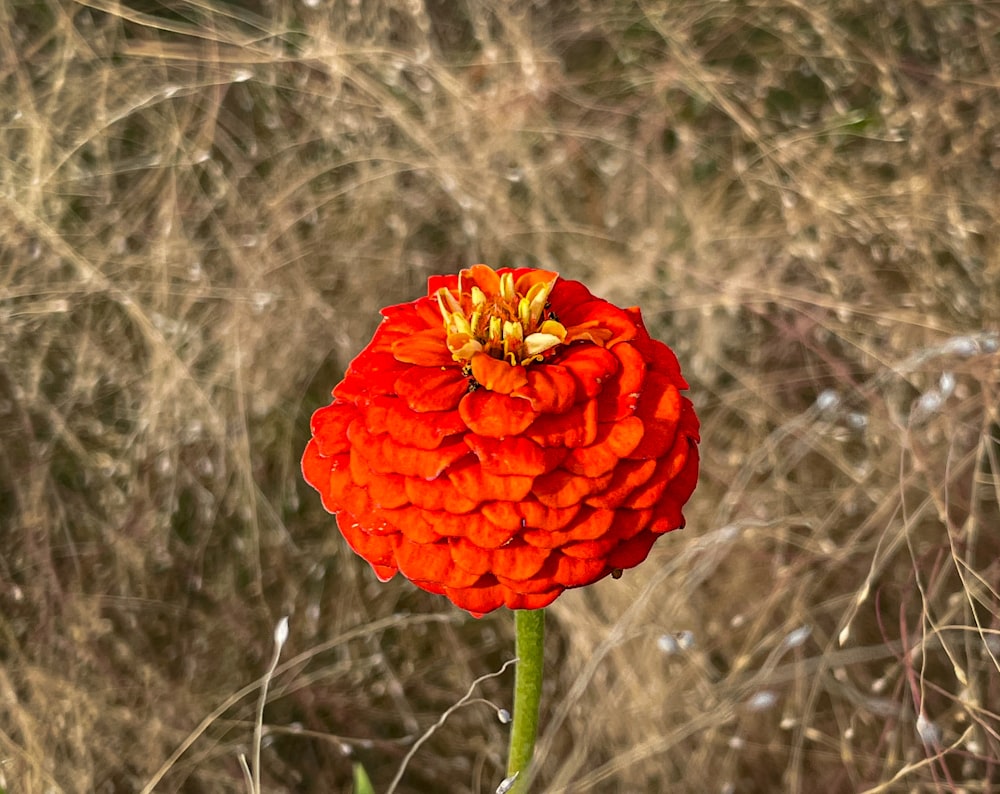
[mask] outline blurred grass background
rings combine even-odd
[[[1000,153],[1000,6],[993,2],[783,0],[678,2],[207,0],[0,1],[0,787],[7,792],[137,792],[244,792],[238,757],[252,742],[255,686],[269,663],[275,623],[289,614],[292,628],[265,712],[264,781],[267,792],[348,792],[356,759],[384,792],[411,746],[472,684],[513,656],[510,613],[475,620],[398,579],[384,586],[349,551],[297,471],[310,417],[378,322],[377,308],[421,296],[428,275],[479,263],[552,267],[620,304],[641,304],[651,330],[679,352],[703,426],[703,475],[682,531],[660,540],[649,562],[620,579],[563,595],[551,609],[540,789],[549,792],[986,792],[1000,783],[1000,353],[1000,257],[997,230]],[[458,709],[409,762],[398,792],[492,792],[502,776],[507,730],[481,702]],[[476,687],[481,696],[509,708],[510,672]]]

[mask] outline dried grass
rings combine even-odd
[[[1000,352],[1000,255],[995,232],[1000,143],[1000,16],[994,3],[764,2],[461,3],[121,2],[0,3],[0,528],[0,786],[8,792],[134,792],[164,772],[156,791],[244,791],[239,756],[251,748],[256,697],[279,616],[291,615],[291,638],[270,685],[262,758],[266,791],[348,791],[355,758],[383,791],[412,744],[479,679],[511,657],[509,614],[475,621],[399,581],[382,587],[346,548],[297,472],[309,415],[371,332],[380,306],[418,296],[428,275],[478,262],[551,266],[620,302],[641,304],[651,328],[680,353],[703,424],[704,475],[683,532],[661,540],[649,563],[618,580],[564,595],[552,609],[541,777],[545,792],[987,791],[1000,782]],[[491,792],[502,777],[505,729],[487,705],[458,709],[410,761],[399,791]],[[484,679],[477,694],[504,706],[510,678]]]

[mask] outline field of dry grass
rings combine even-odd
[[[287,614],[291,629],[264,711],[264,791],[349,793],[352,761],[361,760],[383,793],[413,745],[471,686],[512,657],[512,619],[504,610],[478,621],[399,579],[383,586],[348,549],[297,471],[310,417],[377,324],[379,306],[419,297],[429,275],[481,262],[554,268],[622,305],[641,305],[651,331],[678,351],[703,427],[701,483],[686,511],[688,528],[660,540],[649,561],[620,579],[563,595],[550,610],[540,792],[986,792],[1000,785],[1000,240],[1000,7],[994,2],[784,0],[677,2],[290,0],[6,0],[0,6],[0,784],[2,792],[170,792],[245,792],[238,757],[252,746],[257,686],[271,659],[274,627]],[[503,774],[506,729],[481,700],[456,710],[409,761],[397,792],[492,793]],[[511,671],[477,684],[476,696],[509,708]]]

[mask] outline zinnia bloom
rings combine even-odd
[[[352,549],[370,563],[379,579],[388,580],[399,571],[415,584],[479,616],[498,607],[533,609],[548,606],[564,589],[586,585],[643,562],[658,536],[684,525],[682,510],[697,482],[699,426],[674,352],[648,334],[637,308],[622,309],[592,295],[583,284],[540,269],[493,269],[478,264],[456,275],[431,277],[426,298],[382,309],[383,320],[370,343],[349,366],[329,405],[315,412],[302,464],[305,479],[318,491]]]

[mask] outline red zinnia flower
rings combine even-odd
[[[682,509],[695,487],[698,474],[698,421],[690,401],[678,391],[687,387],[673,351],[648,335],[637,308],[622,309],[594,296],[579,282],[559,279],[554,272],[526,268],[498,270],[478,264],[456,276],[431,277],[427,297],[383,309],[383,322],[333,391],[333,403],[315,412],[302,464],[305,479],[318,490],[349,544],[386,581],[399,570],[415,584],[479,615],[501,606],[530,609],[547,606],[565,589],[589,584],[642,562],[658,536],[683,525]]]

